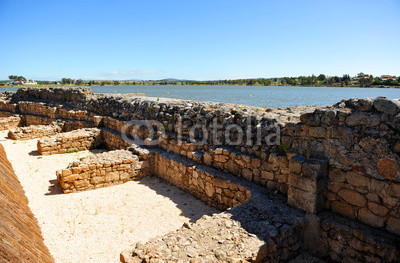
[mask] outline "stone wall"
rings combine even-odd
[[[1,240],[0,245],[0,261],[5,263],[24,262],[46,262],[50,263],[54,261],[43,241],[40,228],[36,219],[32,213],[28,205],[28,200],[18,179],[14,172],[12,167],[6,156],[3,146],[0,144],[0,231]]]
[[[221,210],[225,210],[230,207],[236,207],[245,202],[250,196],[250,191],[243,187],[233,183],[221,173],[214,171],[210,172],[206,167],[200,165],[196,166],[195,163],[191,163],[184,159],[167,153],[156,154],[152,163],[154,167],[153,170],[153,174],[166,180],[197,197],[208,204],[218,208]]]
[[[39,139],[37,144],[38,152],[42,155],[60,154],[65,153],[77,151],[82,151],[97,148],[102,144],[100,130],[96,128],[89,128],[85,129],[82,129],[60,134],[50,137]]]
[[[8,138],[15,140],[28,140],[36,138],[46,137],[54,135],[62,132],[62,127],[55,123],[50,124],[52,125],[33,125],[25,127],[19,127],[14,130],[10,130],[8,134]]]
[[[327,186],[326,203],[326,208],[340,214],[378,228],[384,228],[393,233],[400,235],[400,173],[399,169],[400,159],[399,155],[400,149],[399,137],[400,125],[400,104],[398,100],[391,100],[383,98],[374,99],[357,99],[345,100],[330,108],[317,110],[301,115],[301,122],[286,125],[282,138],[287,148],[292,148],[307,156],[323,158],[329,160],[329,175],[326,181]]]
[[[5,117],[9,117],[14,116],[14,114],[10,112],[2,111],[0,111],[0,116],[1,118]]]
[[[129,151],[122,150],[108,152],[90,155],[71,164],[65,169],[57,171],[57,177],[64,193],[69,193],[73,192],[93,189],[123,183],[132,180],[137,180],[146,175],[142,173],[142,166],[145,166],[144,162],[139,160],[138,156],[135,155]]]
[[[89,96],[93,95],[92,91],[88,88],[75,87],[57,88],[59,87],[51,88],[41,88],[43,87],[33,88],[25,87],[19,89],[13,96],[13,100],[26,101],[32,101],[30,100],[39,101],[53,101],[61,103],[81,103],[86,101]]]
[[[400,262],[400,239],[397,235],[390,234],[384,231],[372,228],[358,222],[347,219],[339,215],[329,212],[324,212],[317,216],[309,215],[308,221],[308,225],[305,229],[305,237],[304,242],[310,253],[328,261],[339,262],[369,262],[373,263],[380,262]]]
[[[47,137],[58,134],[63,132],[67,132],[91,127],[92,125],[85,121],[74,121],[70,120],[64,121],[54,121],[50,118],[30,115],[22,115],[22,123],[26,125],[26,126],[15,128],[17,129],[10,130],[8,134],[9,138],[16,140],[28,140],[38,138]]]
[[[108,150],[126,149],[132,145],[133,144],[126,141],[121,137],[119,133],[117,133],[114,131],[106,129],[102,129],[101,132],[102,140],[104,147]]]
[[[0,117],[0,131],[14,129],[18,127],[21,123],[21,118],[18,116],[13,116],[9,117]]]

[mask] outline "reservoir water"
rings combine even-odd
[[[338,87],[304,87],[282,86],[197,86],[171,85],[163,86],[159,85],[155,86],[121,86],[92,86],[91,89],[96,93],[144,93],[148,96],[153,97],[162,97],[206,101],[210,101],[241,104],[259,107],[287,107],[301,105],[309,105],[324,106],[331,105],[344,99],[353,98],[362,98],[384,96],[390,98],[400,98],[400,89],[378,88],[360,88]],[[15,90],[18,88],[0,88],[0,90]]]

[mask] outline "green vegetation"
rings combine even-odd
[[[10,75],[9,78],[10,80],[17,81],[26,81],[26,78],[22,76]]]
[[[331,87],[400,87],[400,77],[390,76],[375,77],[364,73],[360,73],[356,76],[352,77],[348,74],[344,74],[343,76],[327,76],[323,74],[307,76],[291,77],[269,78],[238,79],[232,80],[216,80],[206,81],[184,80],[169,79],[159,80],[103,80],[99,81],[93,80],[76,80],[69,78],[62,78],[61,82],[57,81],[37,81],[38,86],[49,85],[60,85],[95,86],[106,86],[129,85],[229,85],[252,86],[308,86]],[[10,80],[25,80],[24,76],[9,75]],[[4,86],[9,81],[0,81],[0,85]]]
[[[67,153],[75,153],[79,152],[78,149],[75,149],[71,150],[65,152]]]

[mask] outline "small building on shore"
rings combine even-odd
[[[395,76],[387,75],[382,75],[381,77],[382,81],[393,80],[395,80]]]

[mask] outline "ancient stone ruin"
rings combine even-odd
[[[82,159],[57,172],[58,182],[65,193],[95,189],[149,176],[157,176],[173,184],[221,211],[221,213],[205,217],[165,236],[134,245],[121,252],[121,262],[286,262],[306,252],[322,260],[337,262],[400,262],[400,101],[385,98],[344,100],[330,107],[297,107],[285,109],[255,108],[229,104],[96,94],[85,88],[23,88],[14,93],[2,92],[0,98],[0,130],[9,130],[9,138],[16,140],[38,139],[38,154],[51,155],[84,150],[103,149],[107,150]]]

